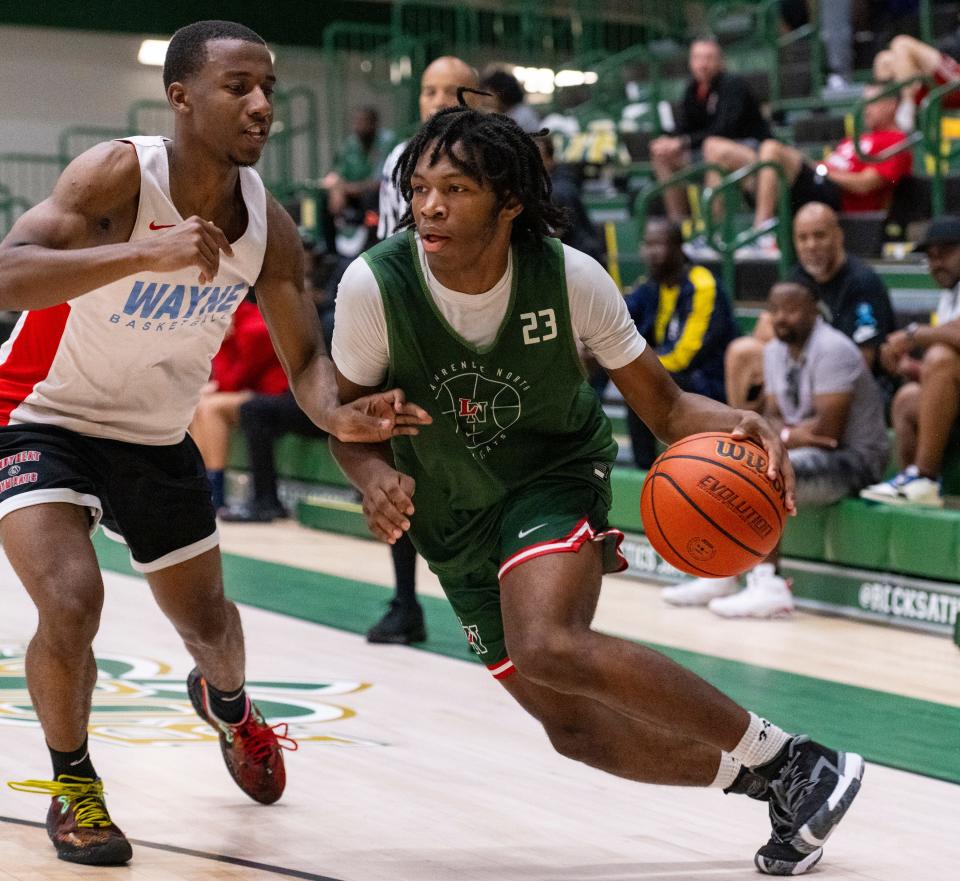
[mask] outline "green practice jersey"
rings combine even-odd
[[[396,438],[393,443],[398,468],[416,479],[419,487],[429,483],[442,492],[452,509],[471,510],[495,505],[513,490],[573,460],[613,461],[616,449],[609,424],[593,391],[586,382],[571,325],[561,242],[545,238],[542,249],[513,249],[513,286],[506,314],[493,343],[481,348],[471,345],[452,329],[438,309],[423,276],[412,229],[384,241],[363,255],[378,282],[384,304],[389,350],[388,385],[403,388],[409,399],[427,409],[435,421],[417,436]]]

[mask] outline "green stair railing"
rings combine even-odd
[[[672,188],[685,185],[692,181],[700,182],[708,172],[714,172],[721,175],[725,172],[720,166],[700,161],[680,171],[669,178],[644,191],[641,195],[635,207],[635,218],[638,241],[642,241],[652,203],[666,191]],[[727,289],[732,293],[732,287]]]
[[[65,164],[61,156],[13,152],[0,154],[0,183],[8,189],[11,194],[31,205],[36,204],[49,196]]]
[[[735,254],[738,249],[753,244],[762,236],[772,233],[776,235],[780,252],[779,265],[781,278],[785,278],[793,261],[790,185],[783,168],[776,162],[760,161],[746,166],[724,177],[718,185],[704,190],[702,200],[702,209],[707,243],[719,253],[724,283],[733,291],[735,283]],[[773,170],[778,176],[777,216],[759,229],[751,228],[739,231],[735,227],[735,219],[743,181],[768,168]],[[717,211],[715,205],[716,199],[722,199],[723,211]]]
[[[131,131],[109,127],[95,126],[72,126],[62,130],[58,139],[58,153],[64,166],[81,154],[99,143],[125,137],[136,133]]]
[[[932,89],[924,98],[918,110],[916,129],[901,142],[876,154],[868,155],[861,148],[861,137],[865,134],[864,123],[864,110],[870,104],[897,95],[905,88],[922,82],[933,85],[927,77],[915,77],[908,80],[889,84],[871,98],[858,102],[853,112],[853,144],[858,157],[866,163],[871,164],[882,162],[900,153],[920,145],[924,159],[930,163],[929,173],[931,185],[931,203],[934,214],[942,214],[946,209],[944,174],[960,157],[960,142],[948,147],[943,134],[943,97],[960,91],[960,82],[949,83]]]
[[[947,210],[944,177],[945,171],[960,158],[960,142],[955,142],[949,148],[943,134],[943,99],[948,95],[960,92],[960,82],[951,82],[933,89],[921,103],[918,114],[918,126],[923,133],[924,145],[927,156],[932,160],[931,185],[932,206],[934,215],[942,214]],[[950,210],[957,211],[957,206],[949,206]]]
[[[0,186],[0,238],[5,237],[19,217],[32,206],[24,199],[11,194],[6,187]]]
[[[419,79],[426,65],[433,38],[414,39],[397,34],[391,26],[336,23],[324,29],[323,50],[326,90],[325,97],[322,165],[326,169],[332,165],[337,146],[343,142],[348,133],[347,126],[351,100],[355,100],[355,89],[350,89],[349,84],[367,80],[371,93],[384,93],[384,83],[390,83],[388,88],[394,113],[394,126],[401,130],[418,120]]]

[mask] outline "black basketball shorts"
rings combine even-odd
[[[146,573],[157,571],[193,558],[220,544],[215,515],[203,462],[195,444],[188,434],[179,444],[162,446],[140,445],[82,435],[58,427],[41,425],[0,426],[0,519],[16,509],[57,501],[87,507],[91,517],[91,536],[101,524],[109,538],[127,543],[134,569]]]

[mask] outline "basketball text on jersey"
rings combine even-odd
[[[223,287],[174,284],[135,279],[121,313],[113,313],[109,319],[111,323],[142,330],[171,331],[183,325],[193,326],[219,318],[227,321],[237,305],[244,297],[250,285],[240,283]]]

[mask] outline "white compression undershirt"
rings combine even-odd
[[[565,245],[563,249],[568,297],[574,336],[605,369],[616,369],[630,363],[642,353],[646,344],[630,317],[622,295],[608,273],[591,257]],[[355,384],[366,387],[378,387],[385,379],[389,362],[389,352],[385,314],[378,284],[372,271],[362,257],[355,260],[344,273],[338,291],[332,348],[333,358],[343,376]],[[440,312],[459,335],[475,346],[486,346],[494,340],[506,314],[512,283],[512,253],[506,272],[493,288],[481,294],[466,294],[446,288],[431,273],[418,237],[418,252],[425,279]]]

